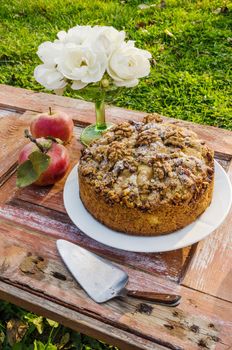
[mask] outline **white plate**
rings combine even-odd
[[[211,204],[207,209],[196,221],[182,229],[166,235],[150,237],[133,236],[117,232],[105,226],[93,218],[85,208],[82,203],[79,196],[79,189],[77,175],[77,165],[73,168],[66,181],[64,189],[64,205],[69,216],[76,226],[87,235],[99,242],[112,247],[124,250],[136,252],[161,252],[174,250],[185,247],[201,240],[211,233],[223,222],[229,211],[232,200],[232,189],[230,181],[226,173],[219,163],[215,161],[215,183],[213,197]]]

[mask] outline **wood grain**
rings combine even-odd
[[[200,242],[199,243],[195,255],[191,262],[187,273],[183,281],[184,285],[189,287],[218,297],[225,300],[232,302],[232,208],[223,224],[212,234],[206,239]],[[231,162],[228,173],[232,182],[232,164]]]
[[[191,255],[194,248],[189,247],[175,251],[164,253],[136,253],[123,251],[109,247],[97,242],[81,232],[70,220],[65,214],[52,211],[46,208],[20,200],[16,197],[12,197],[11,201],[0,208],[0,216],[8,219],[15,223],[15,225],[19,224],[29,228],[38,230],[46,236],[51,236],[57,239],[67,239],[111,260],[148,272],[156,276],[162,276],[165,280],[175,281],[175,282],[179,281],[185,267],[188,263]]]
[[[11,197],[13,197],[16,192],[17,192],[16,183],[16,174],[14,171],[13,175],[11,175],[7,181],[2,182],[2,183],[0,186],[0,206],[9,201]]]
[[[114,345],[120,347],[121,350],[167,350],[167,348],[145,339],[125,331],[117,329],[117,328],[102,322],[89,316],[84,315],[51,301],[39,296],[26,291],[18,287],[0,281],[0,298],[8,301],[26,309],[31,312],[41,315],[50,319],[55,319],[61,324],[74,330],[96,338],[110,344],[114,343]]]
[[[20,111],[30,110],[36,112],[46,111],[50,106],[55,109],[63,110],[70,114],[77,124],[82,125],[86,125],[95,121],[94,108],[92,103],[81,100],[64,97],[51,94],[40,93],[25,89],[17,88],[2,84],[0,87],[0,105],[4,108],[14,108]],[[179,124],[190,128],[198,134],[200,138],[204,139],[209,145],[217,151],[226,154],[232,155],[232,133],[229,131],[204,125],[200,125],[184,121],[175,120],[170,118],[169,120],[175,121]],[[141,120],[146,113],[114,107],[108,107],[106,113],[107,119],[115,123],[128,119]]]
[[[0,165],[1,163],[0,172],[0,185],[6,181],[11,175],[15,170],[17,164],[16,164],[19,152],[22,148],[28,141],[24,137],[24,132],[25,128],[28,128],[32,115],[31,113],[27,114],[28,113],[21,114],[16,112],[6,111],[1,110],[0,117],[0,145],[1,143],[0,152]]]
[[[3,109],[4,108],[0,108],[0,119],[8,117],[15,116],[16,114],[20,115],[20,113],[19,113],[15,110],[14,109],[10,109],[6,110],[5,108]]]
[[[128,298],[124,300],[113,300],[104,304],[97,304],[88,298],[82,289],[75,283],[58,256],[55,247],[55,240],[49,236],[44,245],[44,238],[39,232],[28,230],[14,226],[14,230],[9,222],[1,219],[1,227],[0,238],[3,243],[0,248],[0,260],[1,280],[8,283],[24,289],[36,295],[43,296],[46,300],[50,300],[68,308],[101,321],[150,341],[157,342],[171,349],[198,349],[203,342],[206,348],[213,349],[216,345],[218,349],[225,349],[230,345],[232,330],[232,308],[230,303],[184,287],[180,287],[182,298],[181,304],[176,309],[146,303],[149,313],[145,313],[141,307],[141,301],[133,298]],[[151,275],[131,269],[125,269],[129,274],[131,286],[136,285],[143,290],[149,288],[153,290],[159,289],[159,285]]]

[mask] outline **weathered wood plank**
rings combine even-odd
[[[23,135],[23,130],[28,126],[29,122],[28,118],[18,113],[6,112],[8,113],[4,113],[4,116],[0,117],[0,140],[1,144],[0,151],[0,183],[8,177],[11,173],[16,165],[19,150],[23,147],[22,146],[27,142]]]
[[[4,183],[4,180],[0,186],[0,206],[4,204],[5,202],[9,201],[11,197],[13,197],[16,192],[17,192],[16,183],[16,174],[14,171],[14,174],[6,181]]]
[[[91,317],[82,314],[56,303],[12,285],[0,281],[0,298],[15,304],[28,310],[29,311],[34,312],[47,318],[55,320],[65,326],[82,333],[93,337],[119,347],[122,350],[167,350],[167,348],[150,341],[137,336],[128,332],[116,328]]]
[[[16,199],[13,197],[9,203],[1,207],[0,208],[0,216],[11,220],[15,225],[19,224],[29,228],[38,230],[48,236],[63,239],[68,239],[73,242],[91,250],[96,253],[110,259],[128,266],[132,266],[139,269],[150,273],[157,276],[161,276],[168,280],[178,282],[183,273],[195,248],[187,247],[187,248],[165,253],[136,253],[123,251],[109,247],[97,242],[81,232],[70,220],[66,214],[52,211],[46,208],[30,203]]]
[[[0,85],[0,106],[7,108],[15,108],[21,111],[29,110],[39,112],[47,110],[49,106],[68,112],[79,125],[86,125],[95,121],[94,109],[93,104],[82,100],[74,99],[61,96],[57,96],[52,94],[39,93],[34,91],[17,88],[6,85]],[[226,130],[216,128],[204,125],[200,125],[184,121],[178,121],[179,124],[189,127],[193,130],[212,147],[219,152],[232,155],[232,133]],[[146,113],[138,112],[115,107],[109,107],[107,110],[107,119],[116,123],[128,119],[141,120]]]
[[[149,312],[144,313],[141,307],[141,303],[138,299],[130,298],[123,300],[114,300],[104,304],[97,304],[88,298],[82,289],[75,283],[58,256],[55,247],[55,240],[49,236],[45,241],[45,236],[41,236],[38,232],[14,227],[13,231],[10,222],[1,221],[0,239],[3,243],[0,247],[0,258],[1,280],[31,292],[83,314],[139,336],[151,341],[159,343],[171,349],[186,349],[191,350],[201,348],[203,343],[205,348],[214,349],[225,349],[231,344],[232,324],[232,307],[230,303],[181,286],[182,303],[175,309],[146,303]],[[130,277],[130,287],[136,285],[143,290],[156,290],[161,287],[151,275],[131,269],[126,269]]]
[[[15,231],[9,233],[6,241],[5,239],[2,245],[2,250],[6,245],[10,247],[15,246],[16,241],[18,243],[17,247],[22,246],[26,248],[28,252],[35,251],[40,252],[44,254],[49,258],[55,260],[59,259],[59,255],[55,245],[55,240],[60,237],[52,237],[45,234],[41,234],[41,231],[32,230],[21,225],[16,225],[15,223],[1,220],[1,230],[0,234],[1,236],[13,227]],[[151,289],[153,284],[160,292],[165,290],[174,291],[178,292],[179,285],[170,281],[165,282],[163,278],[154,277],[141,271],[137,270],[132,267],[121,265],[122,268],[126,270],[131,277],[130,281],[130,285],[133,284],[133,288],[141,289],[140,283],[137,283],[142,280],[147,281],[146,285],[146,289]],[[11,249],[7,252],[11,255]],[[142,278],[141,276],[147,276],[146,278]],[[18,249],[16,249],[16,253],[18,254]],[[28,220],[30,219],[28,216]]]
[[[22,113],[19,113],[15,110],[12,109],[8,110],[0,108],[0,119],[8,117],[15,116],[16,114],[20,115]]]
[[[232,208],[223,224],[212,234],[206,239],[199,243],[194,257],[191,262],[187,273],[182,283],[187,286],[232,302],[232,272],[231,268],[232,264]],[[232,182],[232,164],[231,162],[228,174]]]

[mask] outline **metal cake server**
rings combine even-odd
[[[177,295],[143,291],[129,290],[125,287],[128,281],[128,277],[127,273],[114,264],[83,248],[65,240],[57,240],[57,248],[65,264],[76,280],[93,300],[98,303],[102,303],[116,297],[121,297],[130,296],[144,299],[155,303],[170,306],[176,306],[179,304],[181,297]]]

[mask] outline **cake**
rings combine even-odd
[[[78,169],[80,197],[85,207],[97,220],[114,230],[133,235],[152,236],[166,234],[182,228],[196,220],[199,215],[203,213],[210,203],[212,198],[214,179],[214,155],[212,150],[189,129],[178,126],[176,122],[164,121],[157,115],[147,115],[142,122],[129,121],[120,123],[104,133],[101,138],[91,143],[89,147],[83,149]]]

